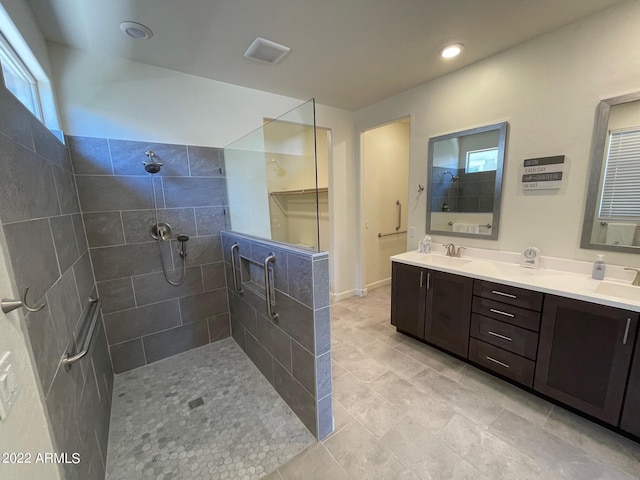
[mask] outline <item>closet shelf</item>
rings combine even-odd
[[[270,192],[270,195],[298,195],[309,194],[324,193],[328,193],[328,187],[324,187],[315,189],[317,188],[304,189],[292,190],[278,191]]]

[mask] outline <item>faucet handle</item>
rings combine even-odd
[[[466,250],[466,248],[464,247],[458,247],[457,251],[455,255],[457,257],[461,257],[461,250]]]
[[[632,285],[636,286],[640,286],[640,269],[636,268],[629,267],[625,267],[624,270],[635,271],[636,273],[636,275],[632,283]]]

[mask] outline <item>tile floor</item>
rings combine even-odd
[[[332,322],[335,432],[323,442],[313,444],[293,459],[267,476],[265,480],[420,479],[447,480],[470,479],[496,480],[625,479],[640,479],[640,445],[613,433],[436,350],[396,332],[389,323],[390,295],[388,287],[372,291],[366,298],[352,298],[332,306]]]
[[[314,438],[234,341],[230,338],[140,368],[115,377],[106,479],[110,480],[146,479],[163,480],[231,479],[254,480],[272,471],[314,442]],[[189,410],[188,402],[202,396],[204,404]]]

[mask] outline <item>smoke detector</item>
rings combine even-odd
[[[269,64],[277,64],[290,50],[290,48],[285,46],[263,38],[257,37],[248,48],[244,54],[245,57],[250,59]]]

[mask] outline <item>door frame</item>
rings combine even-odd
[[[366,281],[366,244],[364,222],[364,208],[366,201],[364,193],[365,189],[365,171],[366,157],[364,137],[366,133],[379,128],[406,120],[408,120],[410,125],[409,142],[409,170],[410,172],[411,152],[411,127],[413,120],[411,114],[406,114],[388,121],[368,127],[359,131],[359,151],[355,159],[356,163],[355,167],[356,183],[356,257],[355,259],[356,263],[355,294],[362,297],[366,296],[368,292]],[[409,186],[409,178],[406,178],[407,183]],[[408,211],[407,209],[407,225],[408,223]],[[410,237],[407,233],[407,242]]]

